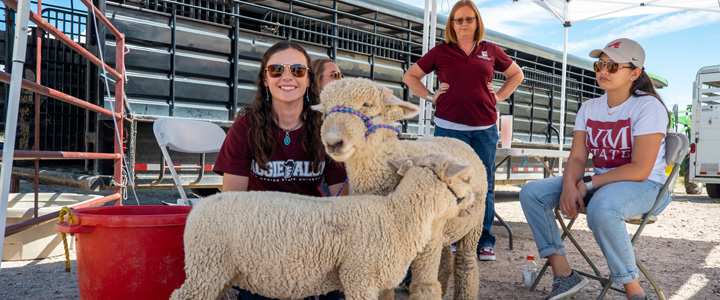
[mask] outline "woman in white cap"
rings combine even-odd
[[[635,41],[623,38],[612,41],[603,48],[591,51],[589,56],[599,59],[593,64],[598,84],[606,93],[600,97],[585,102],[579,110],[575,124],[571,152],[562,177],[549,178],[525,184],[520,193],[520,201],[527,220],[533,233],[540,256],[548,258],[555,277],[551,292],[547,299],[567,299],[587,284],[588,280],[577,273],[569,265],[558,227],[554,219],[554,208],[558,207],[563,214],[570,217],[578,216],[578,210],[587,210],[587,222],[607,261],[613,282],[624,285],[627,298],[632,300],[647,299],[638,281],[639,276],[631,242],[626,229],[625,219],[637,215],[647,213],[651,208],[666,176],[664,139],[669,123],[668,113],[643,67],[645,55],[643,48]],[[671,199],[667,190],[653,214],[657,215],[668,205]],[[588,154],[593,154],[594,175],[584,176]]]

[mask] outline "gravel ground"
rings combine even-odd
[[[720,217],[720,201],[710,198],[705,194],[688,196],[681,185],[675,188],[676,198],[660,216],[658,223],[647,227],[636,248],[636,252],[663,290],[667,299],[720,299]],[[482,277],[479,289],[479,299],[544,299],[551,288],[552,274],[548,270],[535,292],[527,291],[520,286],[520,274],[525,256],[538,254],[518,201],[519,186],[498,186],[496,210],[513,229],[514,250],[508,250],[509,235],[507,230],[498,225],[492,230],[497,237],[496,253],[498,259],[493,262],[478,262]],[[0,277],[0,299],[79,299],[75,254],[71,253],[71,273],[64,273],[64,256],[59,256],[42,260],[3,262]],[[603,274],[607,275],[607,266],[582,217],[574,227],[576,237],[596,263]],[[141,204],[159,204],[163,201],[173,201],[178,198],[177,190],[139,190],[138,194]],[[592,282],[572,299],[595,299],[602,288],[597,282]],[[568,257],[573,267],[587,271],[586,265],[578,252],[568,248]],[[641,276],[641,285],[652,298],[657,298],[647,280]],[[605,299],[626,299],[623,295],[611,291]],[[407,294],[398,290],[395,299],[407,300]],[[452,285],[448,294],[443,298],[447,300],[452,298]],[[125,200],[126,205],[134,204],[135,200]],[[637,227],[629,225],[629,230],[634,231]],[[542,264],[545,260],[538,260],[538,265]]]

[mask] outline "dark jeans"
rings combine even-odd
[[[276,300],[271,298],[270,298],[257,294],[251,292],[247,290],[241,289],[237,299],[240,300]],[[345,297],[343,293],[338,291],[334,291],[324,295],[317,296],[319,300],[341,300]],[[304,300],[314,300],[314,296],[304,298]]]
[[[499,139],[497,125],[494,125],[486,130],[468,131],[460,131],[442,128],[435,126],[434,136],[436,136],[456,138],[470,145],[482,161],[486,168],[488,184],[488,189],[485,206],[485,213],[483,223],[482,235],[477,247],[478,251],[483,246],[495,246],[495,236],[491,235],[491,230],[495,216],[494,205],[494,165],[498,139]]]

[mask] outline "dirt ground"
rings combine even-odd
[[[720,200],[708,198],[707,194],[686,195],[682,186],[677,186],[675,190],[676,198],[661,215],[658,223],[647,226],[636,247],[636,253],[664,291],[666,299],[720,299]],[[478,262],[481,273],[481,282],[479,288],[479,299],[544,299],[551,289],[552,273],[548,269],[535,292],[522,289],[520,282],[522,264],[526,255],[537,255],[537,250],[518,201],[519,186],[498,186],[496,196],[496,211],[512,227],[513,249],[509,250],[509,232],[498,224],[492,229],[497,238],[496,252],[497,260],[493,262]],[[75,255],[71,253],[71,273],[64,273],[64,256],[39,260],[12,262],[3,262],[0,277],[0,299],[79,299]],[[574,225],[575,236],[598,266],[604,277],[608,275],[607,266],[583,218]],[[137,191],[142,204],[158,204],[162,201],[174,201],[178,196],[177,191],[171,190]],[[596,299],[602,287],[596,281],[589,284],[572,299]],[[568,243],[568,258],[574,268],[590,271],[580,254]],[[658,298],[645,278],[641,276],[641,285],[652,299]],[[625,299],[624,295],[611,291],[604,299]],[[398,291],[395,299],[406,300],[408,294]],[[452,289],[443,299],[452,299]],[[629,230],[633,233],[637,226],[628,225]],[[541,267],[545,260],[539,259],[537,264]],[[125,203],[134,204],[134,200]]]

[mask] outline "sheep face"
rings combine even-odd
[[[442,214],[448,218],[458,216],[463,211],[459,208],[474,200],[472,189],[473,170],[470,165],[447,154],[435,153],[432,154],[421,155],[410,158],[394,159],[389,160],[390,165],[397,170],[396,172],[406,180],[410,180],[418,184],[426,184],[431,185],[423,187],[424,191],[433,190],[438,191],[437,195],[445,195],[436,198],[443,198],[447,199],[447,205],[443,205],[448,209]],[[430,178],[433,183],[428,183],[418,179],[423,177]],[[437,202],[441,199],[435,199]]]
[[[367,147],[366,133],[370,130],[360,115],[366,116],[373,125],[386,125],[395,126],[394,121],[410,118],[419,113],[419,107],[393,96],[392,91],[387,88],[380,86],[369,80],[360,78],[353,78],[332,82],[326,86],[320,96],[321,103],[312,108],[323,113],[325,117],[321,131],[322,140],[328,154],[337,161],[345,161],[352,157],[358,149],[363,149]],[[344,108],[357,113],[335,112],[331,114],[332,108]],[[395,134],[389,129],[376,129],[378,133],[387,134]]]

